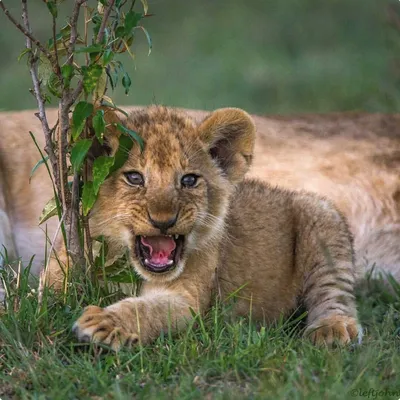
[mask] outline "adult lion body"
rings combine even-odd
[[[356,335],[357,323],[352,291],[354,276],[351,246],[345,223],[328,201],[306,194],[294,194],[253,183],[238,184],[252,159],[252,146],[228,135],[220,144],[216,157],[220,157],[221,167],[228,178],[225,194],[218,201],[227,209],[227,192],[234,196],[227,215],[227,227],[223,223],[226,214],[212,213],[203,217],[204,232],[197,232],[185,246],[195,251],[197,244],[204,252],[196,255],[200,263],[192,261],[185,267],[178,265],[168,276],[177,278],[175,283],[161,274],[157,277],[160,287],[152,281],[153,273],[143,268],[137,260],[133,262],[141,274],[150,281],[145,288],[142,303],[128,299],[105,310],[91,306],[79,321],[76,329],[79,337],[103,341],[118,347],[112,334],[116,328],[125,332],[128,340],[137,339],[137,326],[115,326],[137,314],[149,315],[150,310],[155,317],[149,322],[142,318],[142,341],[150,340],[162,328],[166,313],[165,304],[176,310],[178,324],[182,317],[188,317],[188,305],[202,312],[209,299],[204,293],[211,293],[214,272],[224,273],[223,265],[230,264],[229,279],[221,279],[217,289],[227,293],[250,281],[247,293],[259,318],[273,319],[281,312],[287,312],[297,305],[298,296],[302,296],[309,310],[309,329],[315,329],[314,340],[331,341],[335,338],[345,342]],[[346,215],[355,238],[357,263],[377,264],[398,278],[400,273],[400,259],[397,247],[400,238],[399,221],[399,146],[397,123],[400,118],[393,116],[366,115],[362,116],[343,115],[335,117],[315,117],[288,119],[254,117],[258,132],[252,175],[291,189],[306,189],[327,196]],[[14,227],[14,244],[20,255],[32,253],[37,249],[26,244],[26,239],[43,247],[43,239],[38,240],[34,231],[39,210],[52,193],[43,169],[34,179],[35,187],[22,183],[37,157],[26,131],[36,129],[38,123],[20,113],[16,117],[2,114],[0,152],[8,195],[8,215]],[[105,186],[94,210],[91,224],[95,234],[107,232],[109,236],[121,237],[123,229],[110,223],[117,210],[107,214],[107,198],[112,197],[117,187]],[[201,132],[213,132],[216,138],[229,124],[237,134],[251,129],[251,123],[240,111],[233,115],[214,114],[201,125]],[[130,122],[140,133],[142,124],[151,124],[152,117],[157,126],[163,126],[163,120],[167,121],[173,134],[164,145],[165,149],[172,142],[177,128],[198,131],[189,118],[164,114],[160,110],[150,118],[134,114]],[[169,222],[165,204],[171,203],[159,185],[152,198],[158,198],[153,207],[160,220]],[[146,249],[157,249],[161,244],[145,237],[157,234],[150,229],[140,244]],[[332,275],[326,261],[325,245],[334,259],[336,272]],[[241,315],[249,311],[249,299],[238,304],[236,311]],[[11,147],[30,149],[16,160]],[[207,231],[206,226],[213,226],[214,232],[204,238],[204,247],[200,240]],[[320,305],[326,294],[331,295],[329,304]],[[206,113],[192,112],[194,118],[201,119]],[[160,163],[148,161],[156,169],[160,169]],[[149,229],[148,224],[136,230],[145,232]],[[126,232],[123,240],[127,246],[130,240]],[[209,265],[204,274],[200,273],[203,264]],[[254,246],[243,255],[243,249]],[[134,215],[143,223],[143,216]],[[54,221],[48,232],[54,231]],[[312,281],[304,280],[314,274]],[[336,285],[341,278],[341,289]],[[344,296],[345,302],[337,300]]]

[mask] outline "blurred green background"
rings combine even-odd
[[[400,1],[374,0],[242,0],[149,0],[149,11],[155,15],[144,22],[153,39],[153,51],[148,58],[145,37],[138,36],[135,65],[128,56],[122,60],[132,79],[132,90],[127,98],[121,89],[113,96],[118,104],[148,104],[153,102],[190,108],[211,109],[223,106],[238,106],[255,113],[322,112],[347,110],[396,111],[400,105],[397,93],[397,80],[396,55],[400,56],[400,49],[396,49],[396,40],[400,42],[400,36],[387,21],[393,11],[400,8]],[[0,110],[33,108],[36,104],[27,89],[32,86],[25,61],[17,62],[17,58],[24,45],[24,37],[0,14]],[[50,38],[49,16],[43,0],[29,0],[32,26],[35,34],[42,39]],[[4,0],[5,4],[19,17],[19,0]],[[64,8],[72,9],[72,0],[65,0]]]

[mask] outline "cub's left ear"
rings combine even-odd
[[[210,154],[216,161],[232,183],[237,183],[242,180],[245,174],[249,169],[252,162],[253,153],[255,138],[255,125],[250,115],[241,109],[233,108],[225,108],[216,110],[212,113],[199,125],[198,129],[199,139],[208,147]]]

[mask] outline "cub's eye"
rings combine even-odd
[[[128,171],[130,172],[125,172],[124,174],[129,184],[137,186],[144,186],[144,180],[143,176],[139,172],[133,171]]]
[[[196,186],[199,176],[198,176],[194,174],[186,174],[188,175],[184,175],[181,179],[181,185],[186,188],[191,188],[195,186]]]

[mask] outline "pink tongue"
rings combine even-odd
[[[156,264],[167,264],[168,261],[172,259],[171,252],[176,248],[176,244],[172,237],[160,236],[153,236],[143,237],[142,235],[141,240],[142,244],[149,248],[150,252],[150,259],[151,263]]]

